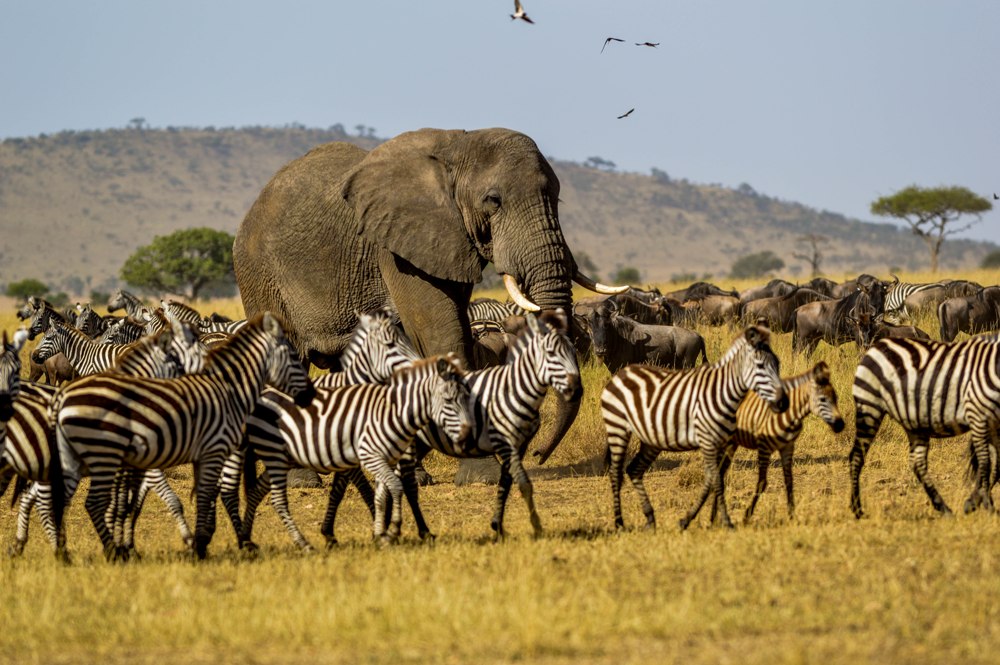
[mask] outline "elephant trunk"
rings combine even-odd
[[[538,457],[538,464],[543,464],[555,450],[572,425],[580,409],[582,401],[582,389],[569,399],[558,399],[555,419],[545,439],[540,441],[533,454]]]

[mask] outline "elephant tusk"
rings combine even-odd
[[[624,293],[631,287],[627,285],[619,287],[608,286],[598,283],[580,272],[578,270],[574,276],[573,280],[582,286],[592,291],[606,295],[612,295]]]
[[[504,284],[514,303],[523,309],[529,312],[539,312],[541,308],[529,300],[521,291],[515,278],[508,274],[503,274],[503,280]]]

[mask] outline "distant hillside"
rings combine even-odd
[[[347,135],[339,125],[325,131],[297,126],[287,128],[198,129],[180,128],[68,132],[26,139],[6,139],[0,146],[0,284],[29,277],[41,279],[54,288],[79,295],[116,286],[119,267],[134,250],[156,236],[198,225],[234,232],[263,185],[285,163],[326,141],[345,140],[370,149],[380,140]],[[743,254],[770,249],[785,259],[787,275],[806,275],[807,268],[791,254],[804,249],[795,240],[804,233],[821,233],[833,241],[824,250],[824,271],[834,275],[869,270],[884,274],[890,266],[919,270],[927,265],[927,251],[917,238],[893,225],[866,223],[757,194],[747,187],[737,190],[673,180],[658,170],[652,175],[616,173],[552,159],[562,185],[561,222],[573,251],[588,253],[604,278],[620,266],[636,266],[646,281],[665,281],[678,274],[711,275],[723,280],[733,262]],[[943,271],[975,266],[994,244],[953,240],[946,242],[941,263]]]

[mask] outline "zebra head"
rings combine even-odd
[[[119,288],[110,296],[107,307],[109,313],[113,313],[120,309],[124,309],[126,306],[127,300],[122,289]]]
[[[393,314],[385,309],[379,309],[359,316],[359,324],[340,360],[345,372],[348,368],[368,382],[382,384],[387,383],[396,370],[411,365],[420,357]]]
[[[204,370],[208,354],[208,346],[202,341],[193,324],[179,320],[168,311],[165,315],[170,327],[166,350],[168,354],[178,365],[183,374],[196,374]]]
[[[742,341],[742,373],[745,384],[767,402],[774,412],[781,413],[788,409],[789,403],[788,397],[785,393],[779,371],[779,359],[769,345],[770,330],[759,322],[755,325],[749,326],[738,341]]]
[[[825,362],[819,361],[812,370],[810,384],[810,411],[821,418],[836,433],[843,431],[845,424],[838,408],[838,399],[837,394],[830,381],[830,370]]]
[[[31,316],[31,321],[28,329],[29,339],[33,340],[39,334],[46,332],[50,327],[53,318],[59,321],[65,321],[65,318],[42,300],[42,305],[34,310]]]
[[[60,322],[56,322],[48,327],[39,343],[31,354],[31,360],[37,364],[41,364],[62,351],[65,339],[65,333]]]
[[[261,320],[263,328],[269,339],[270,351],[267,355],[266,361],[265,382],[272,387],[292,397],[297,405],[301,407],[308,406],[315,396],[316,391],[307,371],[299,359],[298,354],[286,337],[282,325],[276,317],[269,312],[265,312]]]
[[[13,340],[9,341],[5,330],[3,334],[3,346],[0,355],[0,421],[7,422],[13,415],[13,402],[20,390],[20,376],[21,366],[20,351],[28,337],[27,331],[23,328],[14,333]]]
[[[100,316],[94,311],[89,303],[80,307],[80,308],[75,320],[75,326],[83,333],[92,338],[102,332],[107,327],[101,325],[104,323]]]
[[[431,419],[437,424],[454,443],[461,445],[467,441],[473,431],[473,417],[471,413],[472,398],[465,380],[465,373],[456,354],[448,353],[447,355],[437,356],[435,361],[435,371],[432,377]]]
[[[525,344],[516,344],[512,352],[512,360],[525,352],[534,356],[538,379],[555,389],[565,400],[578,400],[582,394],[582,384],[575,349],[566,334],[570,328],[565,311],[560,307],[555,310],[547,310],[537,317],[529,312],[525,314],[528,326],[525,335]]]

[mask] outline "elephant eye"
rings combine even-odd
[[[489,212],[494,212],[500,208],[502,202],[499,192],[492,190],[485,194],[483,201],[484,205]]]

